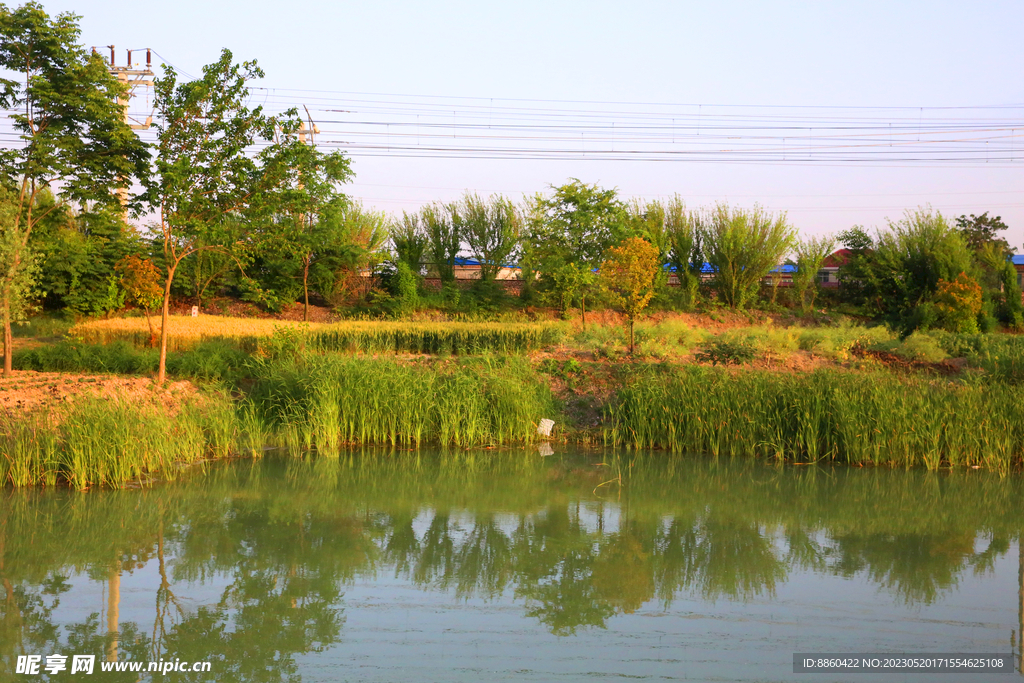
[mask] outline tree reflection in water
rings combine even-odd
[[[135,660],[175,659],[212,661],[220,679],[244,681],[294,680],[298,675],[297,656],[330,647],[344,636],[344,586],[385,573],[425,589],[448,592],[458,599],[515,597],[527,615],[558,636],[606,625],[614,614],[630,614],[653,602],[667,610],[678,599],[746,601],[770,598],[794,571],[866,578],[907,606],[933,603],[971,572],[986,572],[1021,538],[1017,510],[1022,481],[981,474],[772,468],[761,464],[647,457],[635,462],[612,503],[596,498],[587,462],[475,453],[436,457],[365,453],[342,458],[236,463],[186,482],[144,490],[80,494],[50,490],[0,492],[0,673],[10,674],[17,654],[66,652]],[[61,602],[83,575],[112,586],[144,566],[155,578],[155,619],[151,627],[117,619],[119,594],[111,590],[107,614],[96,613],[75,624],[59,618]],[[218,599],[196,603],[189,591],[204,584],[222,586]]]

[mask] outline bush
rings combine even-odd
[[[731,340],[723,338],[718,338],[713,340],[702,350],[694,355],[697,362],[709,362],[713,365],[724,364],[740,364],[752,361],[756,354],[756,348],[749,340],[741,339]]]

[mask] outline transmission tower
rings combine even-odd
[[[118,99],[118,103],[122,106],[124,114],[124,120],[133,130],[147,130],[152,124],[152,111],[147,115],[144,121],[130,116],[129,105],[139,87],[148,88],[153,86],[152,55],[151,48],[126,49],[127,61],[125,66],[116,66],[115,55],[115,45],[103,46],[110,50],[110,56],[108,70],[119,82],[127,86],[125,94]],[[145,66],[133,64],[133,52],[146,52]],[[98,48],[92,47],[94,54]]]

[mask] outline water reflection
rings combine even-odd
[[[323,650],[345,638],[345,586],[383,574],[461,599],[514,597],[522,612],[559,637],[605,626],[615,614],[631,614],[650,603],[666,609],[683,596],[706,602],[771,599],[794,571],[870,580],[896,604],[930,605],[971,577],[989,571],[1020,537],[1021,480],[974,472],[942,473],[775,468],[751,462],[676,460],[658,454],[626,463],[581,456],[539,458],[536,453],[448,455],[361,453],[339,459],[272,460],[221,467],[190,481],[148,490],[75,494],[62,491],[1,491],[0,510],[0,673],[11,674],[17,654],[67,652],[96,654],[98,660],[200,660],[212,662],[219,680],[279,681],[299,676],[298,656]],[[75,620],[62,617],[61,605],[85,577],[104,586],[106,609]],[[123,578],[137,573],[152,585],[152,624],[124,619]],[[622,484],[594,489],[622,472]]]

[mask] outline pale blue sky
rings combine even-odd
[[[546,107],[577,123],[598,112],[604,122],[624,126],[650,112],[690,118],[689,125],[706,126],[718,115],[770,116],[780,125],[794,120],[861,117],[921,124],[941,118],[950,126],[965,118],[991,120],[1014,132],[981,147],[975,162],[873,163],[784,158],[756,164],[591,160],[562,155],[557,159],[453,159],[356,156],[352,194],[387,210],[411,209],[432,199],[450,199],[466,189],[520,196],[573,176],[619,189],[624,196],[657,197],[679,192],[692,206],[724,200],[788,211],[793,224],[811,234],[858,224],[874,226],[926,202],[951,215],[989,210],[1005,217],[1018,250],[1024,241],[1024,138],[1024,105],[1024,2],[535,2],[264,2],[234,3],[189,0],[131,4],[118,0],[44,1],[48,12],[68,10],[81,14],[85,44],[116,44],[120,64],[126,47],[152,47],[178,68],[194,75],[226,46],[240,59],[256,58],[266,72],[264,100],[269,108],[308,103],[327,140],[345,143],[362,139],[350,123],[372,118],[387,135],[376,140],[390,149],[405,129],[410,144],[422,144],[420,121],[436,120],[449,103],[456,127],[474,107],[491,122],[512,122],[515,107],[530,109],[523,120],[536,126]],[[644,150],[732,147],[737,138],[678,140],[649,141]],[[771,105],[789,107],[924,107],[918,110],[841,110],[722,108],[713,105]],[[985,164],[989,148],[1020,149],[1012,163]],[[1017,104],[998,110],[928,110],[935,107],[972,107]],[[602,150],[606,143],[583,139],[571,149]],[[668,106],[583,104],[578,101],[672,104]],[[382,93],[417,96],[400,98],[345,93]],[[429,96],[474,97],[482,100],[425,99]],[[418,113],[402,116],[399,106]],[[542,144],[517,140],[510,145]],[[301,93],[289,89],[333,92]]]

